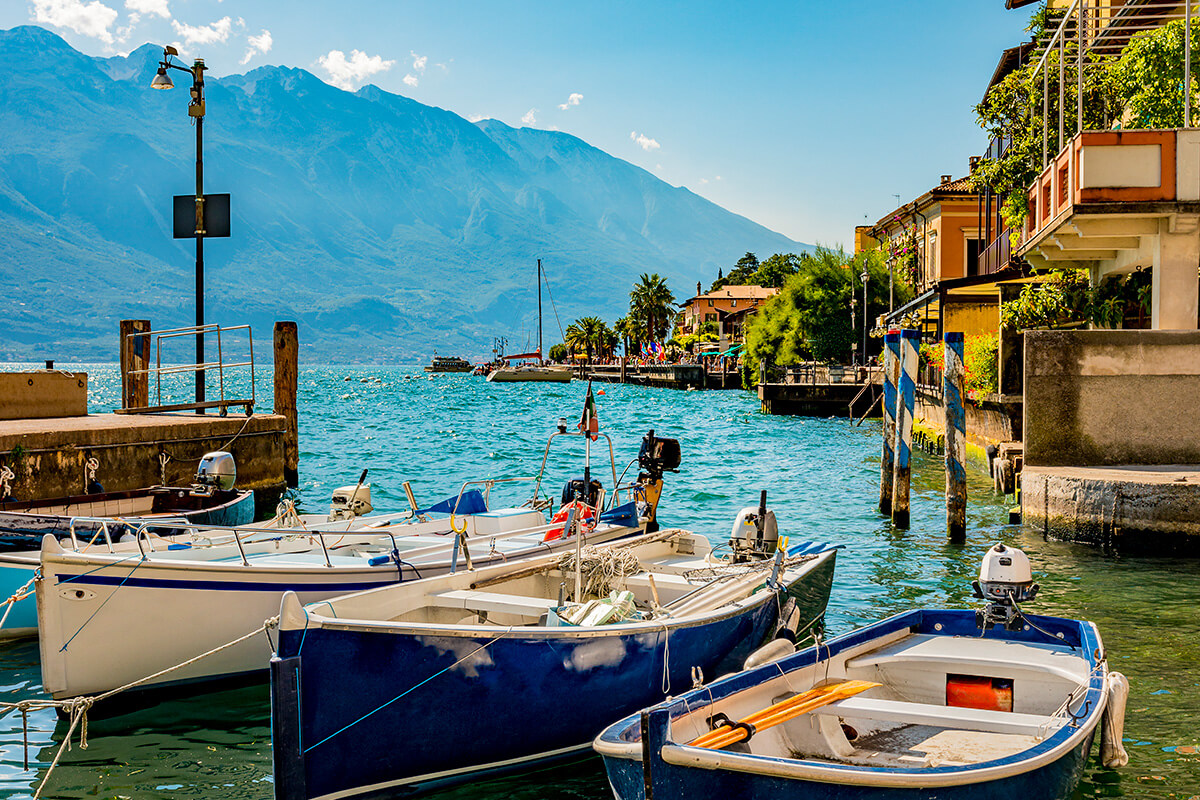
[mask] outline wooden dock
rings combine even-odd
[[[594,365],[581,368],[578,377],[606,383],[619,383],[677,389],[742,389],[741,374],[733,369],[725,372],[707,370],[703,365],[690,364],[668,365],[616,365]]]

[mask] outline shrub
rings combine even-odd
[[[966,336],[964,344],[965,385],[969,399],[977,399],[985,395],[999,393],[999,337],[995,332]]]

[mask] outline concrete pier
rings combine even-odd
[[[160,484],[189,486],[203,453],[224,448],[233,454],[237,463],[237,487],[255,490],[259,511],[271,511],[285,489],[284,444],[287,420],[283,415],[265,414],[226,417],[176,414],[133,415],[95,414],[51,419],[0,420],[0,459],[16,472],[11,489],[16,499],[35,499],[84,493],[84,465],[94,456],[100,464],[95,477],[109,491],[129,490]]]
[[[1173,549],[1200,550],[1200,465],[1066,467],[1026,466],[1022,473],[1022,511],[1025,523],[1051,537],[1115,547],[1125,551],[1160,552]]]

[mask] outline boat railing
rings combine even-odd
[[[127,335],[134,345],[153,340],[155,344],[155,364],[142,369],[129,368],[123,373],[128,376],[145,376],[148,382],[152,376],[155,384],[155,405],[117,409],[117,413],[144,413],[193,410],[200,411],[215,407],[223,417],[230,407],[242,407],[247,416],[251,414],[256,401],[255,386],[255,368],[252,333],[249,325],[223,326],[211,323],[203,325],[154,331],[138,331]],[[216,370],[219,399],[192,403],[163,403],[162,377],[182,373],[195,373],[201,380],[209,370]],[[216,336],[217,360],[188,364],[170,364],[163,366],[163,342],[179,338],[199,338],[211,334]],[[226,397],[225,370],[249,368],[249,397]],[[238,331],[244,331],[249,351],[248,360],[227,362],[224,358],[225,348],[224,338]],[[141,350],[134,346],[133,351]]]
[[[96,543],[98,537],[102,535],[109,552],[114,552],[111,528],[119,528],[132,530],[136,533],[142,527],[153,525],[174,528],[187,522],[183,517],[158,517],[151,521],[143,519],[129,520],[117,517],[74,516],[68,520],[68,533],[73,550],[81,552],[78,533],[83,526],[93,530],[91,537],[83,546],[84,551]]]
[[[580,431],[568,431],[564,420],[559,426],[559,430],[550,436],[544,451],[542,463],[537,476],[531,503],[536,502],[541,485],[544,476],[549,454],[553,441],[560,436],[590,436]],[[599,432],[596,437],[603,437],[608,444],[612,482],[613,487],[618,484],[618,480],[615,465],[615,452],[611,437],[607,433]]]

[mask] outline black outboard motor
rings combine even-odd
[[[575,500],[577,492],[585,504],[595,507],[599,501],[602,488],[601,481],[592,478],[589,491],[584,490],[585,482],[583,477],[567,480],[564,486],[561,499],[561,504],[565,505]]]
[[[639,510],[639,515],[648,518],[646,532],[651,533],[659,530],[656,513],[663,486],[663,476],[665,472],[677,472],[681,459],[679,440],[656,437],[653,428],[643,438],[638,457],[640,472],[637,480],[645,489],[646,507]]]
[[[639,476],[639,481],[650,480],[661,480],[665,472],[678,472],[678,468],[681,462],[681,452],[678,440],[656,437],[652,428],[643,438],[638,457],[638,461],[642,472]]]

